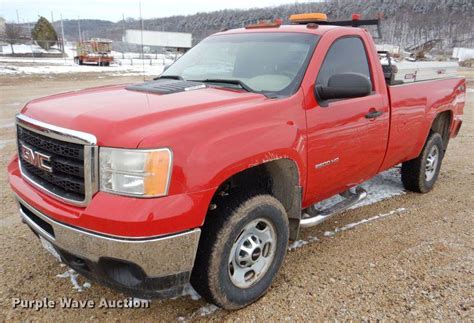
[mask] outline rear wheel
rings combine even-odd
[[[197,256],[191,279],[192,286],[207,300],[226,309],[237,309],[245,306],[255,301],[265,294],[279,269],[285,256],[289,237],[288,220],[286,212],[282,204],[272,196],[264,194],[248,197],[236,198],[232,197],[232,201],[221,204],[213,213],[209,214],[203,229]]]
[[[444,147],[443,140],[440,134],[436,133],[432,133],[429,137],[420,155],[415,159],[402,163],[402,181],[405,188],[411,191],[422,193],[429,192],[433,187],[438,177],[443,157],[444,157]]]

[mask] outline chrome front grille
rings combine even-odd
[[[34,120],[21,114],[17,116],[17,138],[20,169],[24,178],[38,188],[60,200],[70,204],[82,206],[86,206],[97,189],[97,149],[95,137],[89,134],[58,127]]]

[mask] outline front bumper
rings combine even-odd
[[[190,276],[193,266],[200,235],[200,228],[177,234],[160,237],[155,237],[135,239],[120,238],[98,234],[60,223],[39,211],[17,196],[21,216],[24,222],[32,229],[34,233],[50,242],[54,247],[64,262],[81,274],[90,279],[98,281],[106,285],[138,297],[172,297],[181,293]]]

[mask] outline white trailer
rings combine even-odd
[[[456,58],[460,61],[464,61],[472,59],[474,59],[474,48],[461,48],[455,47],[453,50],[452,58]]]

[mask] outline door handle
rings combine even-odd
[[[371,109],[365,116],[365,118],[370,119],[374,119],[380,116],[385,112],[381,111],[378,111],[374,109]]]

